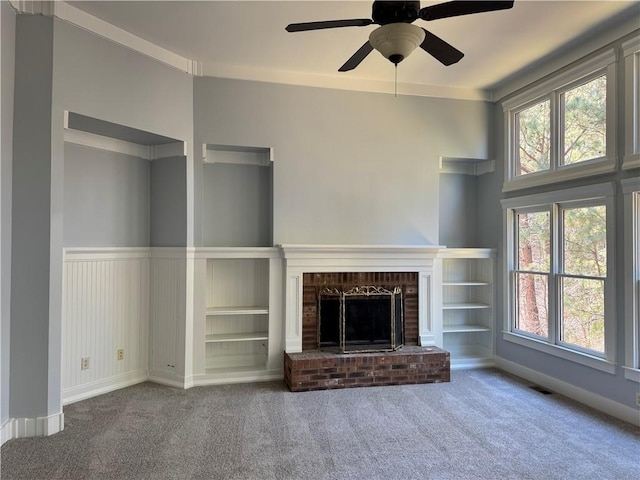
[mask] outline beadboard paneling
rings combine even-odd
[[[185,344],[184,329],[179,327],[186,323],[186,260],[184,256],[184,249],[152,249],[151,277],[151,303],[150,328],[151,350],[150,363],[151,377],[156,380],[160,378],[170,378],[180,383],[185,368],[184,353]]]
[[[248,307],[269,306],[269,259],[207,259],[207,307]]]
[[[68,403],[89,397],[145,380],[147,375],[149,299],[149,251],[145,248],[94,248],[90,249],[66,249],[64,264],[63,340],[63,402]],[[89,369],[81,370],[81,359],[89,357]],[[124,349],[124,359],[117,360],[117,349]]]

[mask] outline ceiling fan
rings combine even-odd
[[[296,32],[345,27],[360,27],[374,24],[381,25],[370,34],[368,40],[339,68],[340,72],[350,71],[357,67],[374,48],[396,65],[406,58],[418,46],[446,66],[456,63],[465,55],[437,36],[420,27],[411,24],[418,19],[429,21],[458,16],[513,8],[514,1],[453,1],[420,8],[420,1],[383,1],[375,0],[372,6],[372,18],[334,20],[289,24],[285,30],[289,32]]]

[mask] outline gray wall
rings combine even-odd
[[[478,176],[444,173],[440,175],[439,192],[439,210],[440,244],[452,248],[472,248],[478,246],[476,235],[477,231],[477,192]]]
[[[172,138],[191,140],[193,130],[193,82],[191,76],[61,21],[41,16],[19,15],[16,25],[16,87],[15,92],[12,231],[11,328],[10,417],[41,417],[61,413],[61,359],[62,255],[64,243],[64,160],[65,156],[63,129],[64,109]],[[192,238],[193,214],[183,210],[185,238]],[[193,150],[189,150],[188,161],[193,161]],[[191,207],[187,198],[182,204]]]
[[[631,260],[624,258],[623,237],[623,227],[616,228],[616,245],[608,246],[615,249],[616,262],[614,268],[617,286],[615,331],[618,368],[615,375],[604,373],[575,363],[506,341],[502,339],[504,290],[504,234],[503,215],[500,199],[522,195],[518,193],[502,194],[501,190],[504,179],[504,169],[505,157],[504,151],[505,137],[504,115],[500,104],[496,104],[494,108],[493,133],[493,158],[496,158],[496,173],[479,176],[478,193],[478,243],[482,246],[498,248],[496,288],[497,294],[496,352],[499,357],[631,407],[635,407],[635,394],[638,390],[638,384],[624,378],[621,366],[624,361],[625,344],[624,291],[624,265]],[[551,190],[607,181],[616,181],[638,174],[634,172],[622,172],[581,181],[564,182],[559,186],[546,186],[526,190],[523,194],[532,194]],[[624,143],[624,118],[625,108],[630,107],[632,102],[624,99],[623,89],[619,88],[618,116],[617,120],[618,132],[618,153],[622,155]],[[623,226],[622,193],[618,185],[616,203],[616,225]],[[623,62],[620,62],[619,77],[621,83],[623,78]],[[617,41],[613,45],[618,47],[622,41]]]
[[[170,247],[185,246],[187,241],[187,162],[184,156],[154,160],[151,164],[151,246],[158,247]]]
[[[203,213],[203,246],[272,246],[272,168],[268,167],[250,165],[206,164],[203,170],[203,203],[206,207]]]
[[[13,118],[15,58],[15,14],[7,2],[1,1],[0,6],[0,101],[1,108],[0,117],[0,259],[0,398],[0,425],[4,424],[9,418],[10,366],[10,306],[11,284],[11,216],[12,184],[13,136]]]
[[[195,143],[273,147],[274,151],[274,243],[341,244],[438,244],[438,164],[440,155],[483,159],[488,151],[489,106],[484,102],[401,96],[396,98],[391,94],[365,93],[211,78],[194,78]],[[196,183],[196,207],[202,198],[202,183]],[[208,214],[209,206],[203,202],[202,211],[196,213],[197,218]],[[201,166],[197,166],[196,182],[202,182]],[[202,229],[196,235],[202,241]]]
[[[63,164],[58,160],[65,155],[62,139],[63,111],[67,110],[91,117],[180,140],[187,141],[189,149],[187,160],[181,159],[183,170],[192,168],[193,154],[193,81],[191,76],[163,64],[56,19],[54,42],[54,62],[53,153],[53,163]],[[185,246],[193,239],[193,200],[186,198],[186,188],[177,179],[171,184],[176,190],[168,194],[175,201],[170,204],[164,204],[167,208],[165,218],[162,210],[154,211],[151,220],[151,244],[158,246]],[[183,171],[180,178],[187,178]]]
[[[19,15],[16,24],[15,91],[12,212],[11,319],[11,346],[10,415],[15,418],[48,416],[51,408],[60,412],[60,401],[51,403],[48,393],[59,391],[59,376],[56,384],[50,384],[59,368],[50,363],[51,348],[49,327],[50,273],[50,231],[51,217],[50,200],[52,176],[51,165],[51,131],[53,22],[50,17]]]
[[[143,247],[149,245],[150,208],[149,202],[150,190],[150,162],[140,158],[73,144],[66,143],[64,153],[64,247]]]

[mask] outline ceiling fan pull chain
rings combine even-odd
[[[397,62],[394,66],[395,67],[395,71],[394,88],[394,98],[397,98]]]

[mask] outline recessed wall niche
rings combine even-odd
[[[156,256],[152,247],[182,247],[174,250],[184,251],[187,235],[186,147],[183,141],[72,112],[64,112],[64,177],[63,234],[64,244],[62,328],[62,394],[64,403],[80,400],[95,394],[146,380],[151,366],[175,364],[181,350],[175,335],[181,321],[176,304],[185,300],[179,296],[180,261],[173,249],[160,249]],[[83,358],[90,359],[89,368],[81,368],[79,361]],[[116,356],[118,350],[124,351],[124,359]],[[167,250],[174,258],[161,257]]]
[[[202,211],[203,245],[207,247],[267,247],[273,245],[273,150],[268,147],[237,146],[213,144],[203,144],[203,206]]]
[[[119,247],[186,246],[186,156],[185,143],[176,139],[72,112],[65,112],[64,132],[65,148],[64,219],[64,245],[68,247]]]

